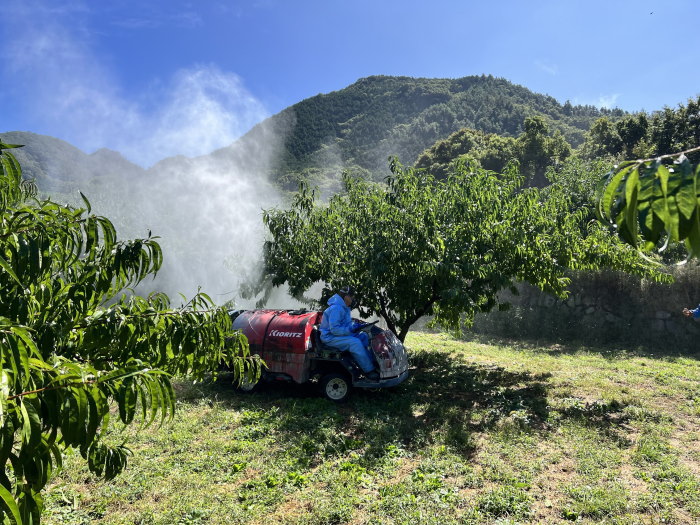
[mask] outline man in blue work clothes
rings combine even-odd
[[[698,305],[698,307],[692,310],[685,308],[682,311],[683,315],[687,317],[693,317],[695,321],[696,319],[697,321],[700,317],[700,305]]]
[[[375,368],[375,360],[368,348],[369,344],[369,338],[367,334],[358,330],[363,323],[353,323],[351,316],[351,306],[355,298],[355,290],[351,287],[347,286],[342,288],[328,300],[328,308],[324,311],[320,325],[320,336],[323,343],[343,351],[349,351],[361,369],[366,378],[375,381],[379,381],[379,375]]]

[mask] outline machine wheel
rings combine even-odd
[[[329,373],[321,378],[320,385],[321,393],[328,399],[337,403],[343,402],[347,400],[352,388],[351,384],[347,375],[339,373]]]

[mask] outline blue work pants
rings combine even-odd
[[[342,336],[333,336],[323,337],[322,341],[326,344],[342,351],[348,351],[353,357],[365,374],[375,369],[375,361],[374,357],[367,348],[368,340],[368,335],[362,332],[354,335]]]

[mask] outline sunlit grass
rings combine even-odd
[[[210,385],[179,384],[178,415],[173,423],[158,429],[115,431],[111,438],[118,441],[127,437],[134,454],[125,473],[109,483],[94,478],[82,466],[78,456],[66,458],[64,472],[55,478],[47,495],[46,523],[154,524],[295,523],[299,524],[534,523],[700,523],[700,432],[699,409],[700,361],[690,358],[638,355],[632,352],[589,349],[545,348],[465,342],[443,334],[416,333],[408,338],[414,369],[408,382],[390,391],[355,391],[349,403],[337,406],[319,397],[309,386],[270,385],[251,395],[237,394],[224,379]]]

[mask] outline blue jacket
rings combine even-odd
[[[700,318],[700,305],[698,305],[698,307],[692,310],[690,310],[694,319],[696,319]]]
[[[351,311],[349,307],[345,305],[344,299],[335,293],[328,301],[329,306],[323,313],[322,319],[319,327],[322,339],[328,339],[331,337],[348,336],[353,335],[352,326],[353,322],[351,316]]]

